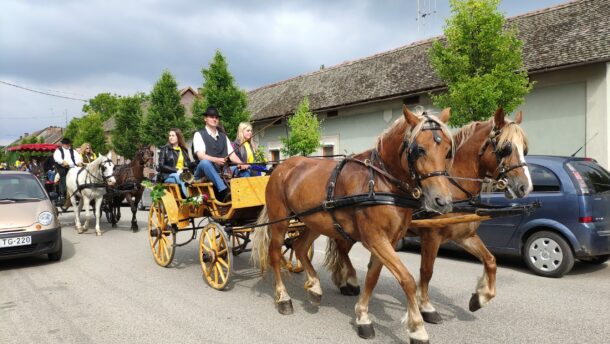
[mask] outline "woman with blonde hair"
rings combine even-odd
[[[86,165],[94,161],[97,157],[97,156],[93,151],[90,143],[83,143],[80,148],[80,153],[82,158],[82,162],[85,166]]]

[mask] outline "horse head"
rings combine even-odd
[[[446,124],[450,115],[450,108],[444,109],[438,118],[426,114],[416,115],[403,105],[403,114],[406,122],[410,127],[405,133],[399,153],[403,169],[408,172],[412,180],[422,191],[425,209],[441,213],[446,213],[452,211],[452,199],[447,177],[447,172],[452,160],[454,149],[453,139],[450,131]]]
[[[116,182],[114,175],[114,165],[112,161],[112,153],[110,152],[105,156],[101,156],[98,158],[99,162],[99,168],[101,171],[101,176],[105,183],[110,186],[114,185]]]
[[[138,160],[142,165],[146,167],[151,168],[153,167],[154,156],[149,146],[139,146],[139,147],[135,155],[135,159],[133,160]]]
[[[528,141],[524,131],[520,126],[523,116],[521,112],[517,114],[515,120],[513,121],[505,117],[504,110],[501,108],[494,113],[493,127],[487,139],[481,148],[479,154],[482,168],[486,169],[496,181],[505,179],[507,183],[505,191],[505,196],[509,199],[522,198],[531,192],[533,187],[529,171],[524,156],[527,155],[528,145]]]

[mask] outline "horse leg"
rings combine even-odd
[[[82,207],[82,201],[78,203],[74,203],[76,202],[76,195],[72,195],[71,198],[72,205],[77,204],[74,208],[75,216],[75,226],[78,234],[80,234],[84,233],[87,229],[83,227],[80,221],[80,214]]]
[[[367,240],[369,248],[372,254],[377,259],[371,259],[371,263],[365,284],[365,289],[356,307],[356,312],[364,310],[368,311],[368,302],[373,289],[377,283],[382,264],[394,275],[405,293],[407,300],[407,311],[406,316],[409,335],[410,343],[415,344],[429,343],[429,337],[424,325],[423,320],[418,305],[416,295],[417,291],[417,287],[414,279],[402,262],[394,249],[394,243],[382,237],[372,237]],[[362,331],[365,335],[367,327],[363,326]],[[361,322],[368,319],[368,314],[363,313],[367,315],[366,319],[361,318]],[[369,280],[369,275],[372,271],[371,277]],[[359,332],[361,332],[361,326],[359,326]],[[357,323],[360,324],[357,318]]]
[[[419,302],[419,307],[424,321],[431,323],[438,324],[442,322],[442,318],[430,302],[429,297],[429,283],[432,277],[434,264],[436,259],[441,242],[441,238],[438,231],[434,229],[425,229],[420,231],[421,243],[421,258],[420,271],[419,294],[418,300]]]
[[[331,278],[333,282],[340,290],[342,295],[356,296],[360,293],[360,289],[356,273],[348,254],[351,249],[352,244],[344,240],[329,238],[327,242],[326,254],[324,263],[323,263],[326,268],[331,271]]]
[[[137,212],[137,205],[139,201],[138,199],[133,199],[135,198],[130,197],[130,203],[132,215],[131,228],[134,233],[138,232],[139,228],[137,222],[136,216]]]
[[[296,241],[294,243],[293,247],[295,251],[296,257],[301,263],[305,270],[307,275],[307,279],[304,285],[304,287],[307,292],[308,298],[312,305],[317,306],[320,304],[322,296],[322,290],[319,278],[314,268],[308,255],[308,252],[313,242],[320,235],[311,231],[303,231]]]
[[[368,315],[368,306],[372,292],[376,285],[381,271],[382,265],[379,260],[372,253],[368,266],[368,270],[365,278],[363,291],[358,301],[355,306],[356,320],[358,334],[361,338],[368,339],[375,337],[375,332],[371,321]]]
[[[293,308],[291,299],[281,278],[281,266],[282,253],[281,251],[287,229],[287,225],[283,223],[270,225],[271,231],[271,236],[268,254],[271,266],[274,273],[275,281],[275,300],[279,313],[286,315],[293,314]]]
[[[85,209],[85,220],[83,228],[85,232],[86,231],[87,231],[89,227],[90,213],[90,204],[91,200],[88,196],[82,195],[81,200],[82,205]],[[81,207],[81,205],[79,202],[79,207]]]
[[[460,240],[453,240],[459,245],[476,257],[484,264],[484,275],[479,279],[476,290],[476,293],[473,293],[469,303],[469,310],[473,312],[485,306],[495,297],[496,291],[496,271],[497,267],[495,258],[489,251],[479,237],[476,233],[474,235]]]
[[[95,228],[97,237],[102,235],[102,233],[100,229],[101,206],[102,201],[102,197],[95,197],[95,212],[94,214],[96,222]]]

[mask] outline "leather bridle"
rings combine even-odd
[[[440,171],[434,171],[429,173],[423,174],[418,173],[414,163],[426,153],[417,143],[414,137],[411,142],[406,134],[398,155],[402,156],[406,151],[406,158],[410,173],[411,173],[411,179],[416,183],[417,187],[421,189],[421,181],[432,177],[436,177],[440,176],[449,177],[447,169]],[[438,131],[442,131],[442,127],[425,113],[424,112],[425,121],[422,126],[421,131],[431,130],[432,131],[434,142],[439,145],[442,141],[442,138]],[[447,155],[447,159],[452,159],[453,146]]]
[[[517,125],[516,123],[510,122],[501,129],[497,129],[495,124],[487,139],[479,151],[479,161],[490,144],[498,165],[495,172],[496,176],[488,176],[498,181],[511,171],[518,168],[527,166],[527,162],[521,162],[517,164],[509,165],[504,164],[505,158],[511,155],[513,151],[513,148],[511,142],[506,142],[502,147],[498,147],[498,140],[504,128],[513,125]],[[527,155],[527,150],[525,150],[523,154]]]

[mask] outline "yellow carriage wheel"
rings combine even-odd
[[[204,277],[209,285],[213,288],[219,290],[223,290],[228,284],[233,268],[233,258],[231,249],[228,238],[223,228],[219,223],[211,222],[203,228],[200,238],[199,247],[199,257]]]
[[[304,269],[299,259],[297,259],[293,246],[294,241],[300,236],[300,231],[294,230],[287,233],[282,250],[281,267],[293,273],[299,273],[305,270]],[[313,258],[314,252],[314,244],[313,242],[308,251],[308,256],[311,262]]]
[[[151,249],[154,258],[157,264],[161,266],[166,267],[172,262],[175,251],[175,244],[176,236],[171,225],[169,223],[167,213],[161,201],[151,205],[149,213],[148,228],[148,236]]]

